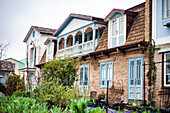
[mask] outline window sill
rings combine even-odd
[[[165,26],[170,27],[170,18],[167,18],[163,20],[162,21],[163,26]]]

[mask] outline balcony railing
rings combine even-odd
[[[64,51],[65,51],[65,55],[68,56],[72,56],[70,57],[75,56],[76,56],[84,54],[91,52],[92,52],[93,45],[93,41],[92,40],[87,42],[86,42],[72,46],[68,47],[64,50],[65,49],[62,49],[58,50],[58,57],[64,57]]]

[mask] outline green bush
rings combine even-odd
[[[79,58],[75,59],[74,58],[70,59],[71,58],[67,57],[63,60],[62,59],[50,61],[44,64],[44,67],[42,69],[43,75],[42,73],[42,78],[43,82],[48,82],[52,81],[54,82],[58,81],[60,83],[58,84],[63,84],[63,86],[72,86],[74,82],[76,77],[77,77],[77,72],[78,68],[76,67],[79,60]]]
[[[65,106],[70,105],[71,101],[71,97],[72,98],[80,99],[82,96],[80,94],[78,89],[76,88],[69,87],[67,86],[59,85],[59,84],[56,80],[56,84],[55,82],[46,82],[40,85],[34,90],[34,94],[36,99],[38,102],[47,103],[48,107],[50,107],[54,105],[57,106]]]
[[[6,81],[6,85],[7,95],[11,96],[13,93],[14,92],[18,90],[22,90],[21,91],[25,90],[25,87],[23,83],[25,82],[20,78],[20,75],[11,75],[11,77],[10,75]]]
[[[12,94],[15,95],[17,97],[21,96],[26,97],[27,95],[28,97],[27,92],[19,90],[16,91]]]
[[[76,68],[77,64],[79,59],[71,59],[68,57],[63,60],[59,59],[60,60],[55,60],[47,62],[44,66],[42,70],[43,74],[42,75],[42,83],[36,88],[34,90],[35,97],[37,101],[47,103],[48,107],[52,107],[53,105],[58,106],[63,105],[61,106],[66,106],[70,104],[71,102],[71,98],[79,99],[81,96],[78,90],[78,88],[73,88],[72,86],[77,76],[77,72],[78,68]]]

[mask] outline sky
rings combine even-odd
[[[114,8],[123,9],[127,9],[134,6],[139,4],[145,2],[145,0],[0,0],[0,43],[9,44],[7,51],[5,52],[6,54],[3,58],[3,59],[8,58],[13,58],[17,60],[20,60],[26,58],[26,43],[23,42],[24,39],[29,30],[32,25],[50,28],[57,29],[69,15],[71,13],[81,14],[93,16],[98,17],[105,18],[110,11]]]

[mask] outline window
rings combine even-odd
[[[107,88],[107,79],[109,82],[108,88],[109,86],[109,88],[112,87],[113,81],[113,62],[111,61],[109,62],[104,62],[100,63],[100,87],[103,88]]]
[[[125,41],[125,35],[126,31],[125,33],[126,27],[125,28],[126,23],[125,20],[125,16],[121,16],[121,17],[111,20],[109,25],[110,25],[109,29],[110,27],[110,39],[109,43],[111,43],[110,46],[110,47],[114,47],[124,45]]]
[[[170,62],[166,62],[164,64],[164,86],[170,86]],[[166,53],[164,57],[165,58],[165,62],[166,61],[169,59],[170,59],[170,53]]]
[[[48,54],[47,58],[47,62],[48,61],[53,59],[53,43],[49,43],[48,46],[47,51],[47,56]]]
[[[170,16],[170,0],[164,0],[164,18],[169,18]]]
[[[13,65],[13,69],[15,69],[15,63],[11,64]]]
[[[79,88],[83,95],[88,93],[89,79],[89,65],[82,65],[81,67],[80,65],[79,74],[79,81],[78,82]]]
[[[35,36],[35,29],[32,33],[33,39]]]

